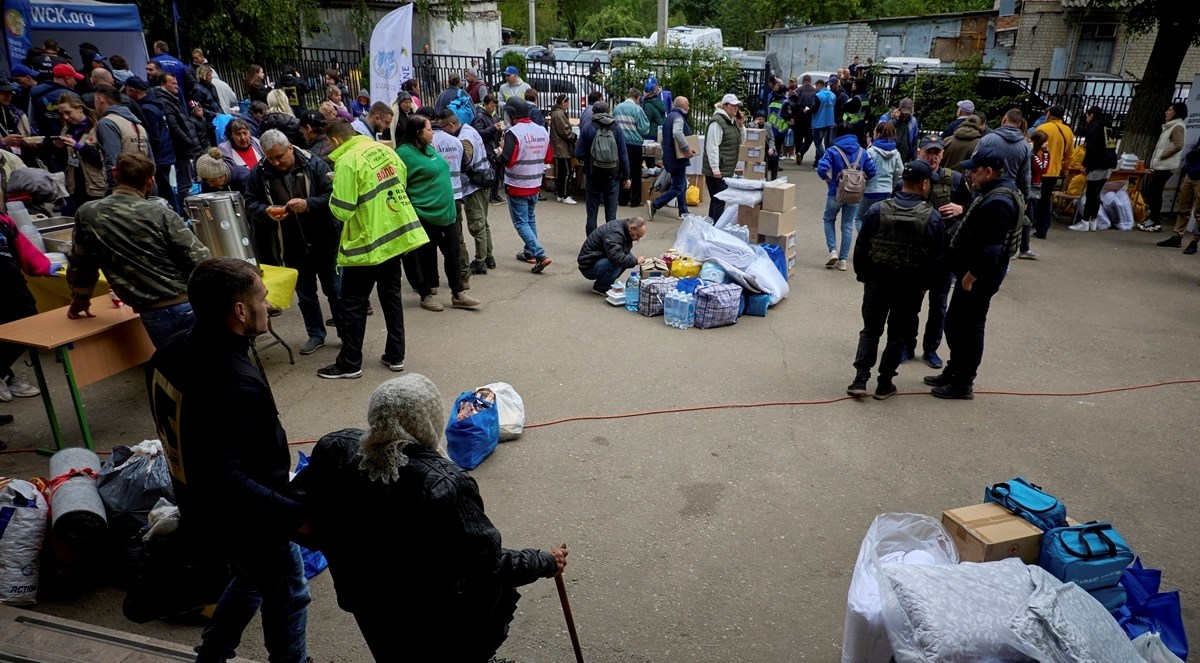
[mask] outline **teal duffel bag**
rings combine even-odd
[[[1133,552],[1118,532],[1108,522],[1093,522],[1081,525],[1055,528],[1044,533],[1039,556],[1038,565],[1064,582],[1072,582],[1089,591],[1118,585],[1123,572],[1134,560]]]

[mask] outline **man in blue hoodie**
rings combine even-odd
[[[825,236],[829,255],[826,265],[827,269],[835,268],[841,271],[847,271],[847,260],[850,251],[856,214],[859,200],[841,202],[836,199],[840,174],[848,168],[862,170],[868,180],[875,176],[876,168],[870,156],[860,146],[851,125],[844,123],[836,127],[837,138],[817,163],[817,174],[828,184],[828,195],[824,213]],[[839,211],[841,215],[841,245],[839,250],[835,225]]]
[[[827,82],[822,79],[818,79],[815,84],[817,89],[816,98],[818,105],[812,120],[812,129],[813,143],[815,147],[815,158],[818,162],[835,140],[836,122],[835,108],[837,99],[834,93],[827,89]]]

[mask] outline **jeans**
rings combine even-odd
[[[593,290],[604,294],[625,270],[622,266],[613,264],[608,258],[602,258],[590,267],[586,268],[580,268],[581,273],[585,278],[594,280]]]
[[[872,193],[864,195],[857,208],[854,227],[856,232],[861,231],[862,222],[871,207],[875,204],[890,197],[890,194],[884,193]]]
[[[1174,173],[1173,171],[1155,170],[1150,180],[1146,185],[1144,191],[1144,196],[1148,211],[1148,215],[1147,220],[1152,223],[1160,223],[1160,218],[1163,201],[1163,193],[1166,183]]]
[[[421,221],[430,241],[416,250],[419,256],[422,279],[418,288],[419,295],[423,298],[432,294],[430,290],[438,284],[437,254],[440,249],[443,257],[443,266],[447,280],[453,294],[457,295],[463,291],[461,267],[459,260],[459,244],[460,240],[456,224],[444,225],[437,225]]]
[[[193,183],[193,176],[194,168],[191,160],[185,157],[177,159],[175,166],[177,199],[181,209],[186,198],[190,196]]]
[[[403,256],[396,256],[377,265],[367,266],[347,266],[342,269],[341,301],[343,313],[343,324],[341,330],[342,346],[335,364],[344,371],[355,371],[362,368],[362,349],[366,326],[366,312],[371,291],[376,285],[387,332],[383,358],[390,363],[401,363],[405,355],[404,327],[401,292]]]
[[[676,199],[680,217],[689,213],[686,201],[686,193],[689,183],[686,173],[687,167],[686,163],[673,170],[669,171],[671,178],[671,187],[657,198],[652,201],[652,207],[656,211],[662,208],[672,199]]]
[[[561,198],[565,198],[570,196],[571,159],[567,158],[555,158],[555,189],[556,197]]]
[[[157,350],[162,348],[168,339],[179,332],[192,329],[195,324],[195,318],[190,302],[184,302],[160,308],[139,311],[139,315],[146,332]]]
[[[984,348],[985,325],[991,299],[998,290],[1006,272],[1007,265],[1000,265],[998,279],[992,284],[977,279],[970,291],[962,289],[961,278],[956,278],[950,306],[946,316],[945,337],[951,353],[945,369],[952,385],[963,388],[972,386],[982,359]]]
[[[895,375],[903,350],[915,342],[918,329],[918,317],[922,301],[922,289],[909,283],[873,280],[865,283],[862,306],[863,327],[859,335],[859,341],[853,366],[856,370],[856,380],[867,381],[878,354],[878,345],[886,323],[887,340],[879,366],[879,381],[883,383],[890,382]]]
[[[238,546],[230,565],[233,578],[218,601],[212,620],[203,628],[200,645],[196,647],[196,663],[222,663],[233,657],[246,627],[261,606],[264,639],[270,663],[302,663],[307,656],[305,634],[310,597],[299,548],[296,544],[281,540]]]
[[[927,354],[937,351],[942,341],[946,318],[948,297],[956,278],[952,273],[948,272],[929,289],[928,296],[929,305],[926,325],[922,341],[923,352]],[[910,346],[911,351],[915,355],[915,340]]]
[[[1035,221],[1036,208],[1040,203],[1040,198],[1032,198],[1027,204],[1025,217],[1022,221],[1022,234],[1019,249],[1020,253],[1030,252],[1030,242],[1031,234]]]
[[[836,132],[834,125],[829,127],[817,128],[813,128],[813,142],[815,146],[815,160],[820,160],[826,151],[832,147],[835,139]]]
[[[618,205],[628,205],[632,207],[638,207],[642,205],[641,194],[643,147],[642,142],[635,143],[627,143],[627,152],[630,170],[629,177],[631,184],[628,189],[619,188]]]
[[[827,248],[831,252],[837,250],[839,260],[846,260],[849,255],[853,235],[855,215],[857,210],[857,204],[837,202],[834,196],[828,196],[824,213],[824,226]],[[835,225],[839,211],[841,215],[841,246],[838,250],[837,236]]]
[[[336,327],[340,329],[342,310],[338,294],[338,283],[336,255],[333,251],[321,251],[310,248],[310,253],[297,259],[287,258],[285,266],[298,270],[298,277],[295,290],[308,338],[323,342],[326,338],[325,320],[317,291],[317,285],[319,280],[321,289],[329,303],[330,311]]]
[[[724,190],[728,187],[723,178],[717,178],[705,175],[705,180],[710,199],[708,215],[714,223],[719,220],[725,209],[725,202],[717,198],[716,194]]]
[[[585,239],[597,226],[597,218],[599,207],[602,203],[605,210],[605,222],[615,220],[617,216],[619,182],[615,176],[598,174],[594,171],[587,177],[586,186],[586,210]]]
[[[524,254],[539,260],[546,256],[546,252],[538,241],[535,210],[538,195],[526,196],[517,196],[509,194],[508,199],[508,207],[513,225],[524,244]]]
[[[1043,177],[1042,182],[1042,190],[1035,218],[1035,223],[1034,234],[1040,237],[1045,237],[1051,225],[1052,219],[1052,204],[1053,194],[1059,182],[1059,178],[1055,177]]]
[[[482,261],[493,256],[493,248],[488,217],[488,190],[481,189],[464,197],[462,203],[467,229],[474,240],[475,252],[475,260]]]

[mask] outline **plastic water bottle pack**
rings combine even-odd
[[[694,296],[690,293],[675,290],[667,293],[664,303],[664,319],[666,324],[677,329],[687,329],[693,326],[695,310]]]
[[[635,268],[626,282],[625,293],[625,308],[629,311],[637,312],[640,295],[640,278]]]

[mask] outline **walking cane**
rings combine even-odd
[[[583,656],[577,632],[565,587],[564,581],[561,574],[555,575],[556,585],[575,655],[576,663],[583,663]],[[564,543],[561,547],[565,550],[568,546]]]

